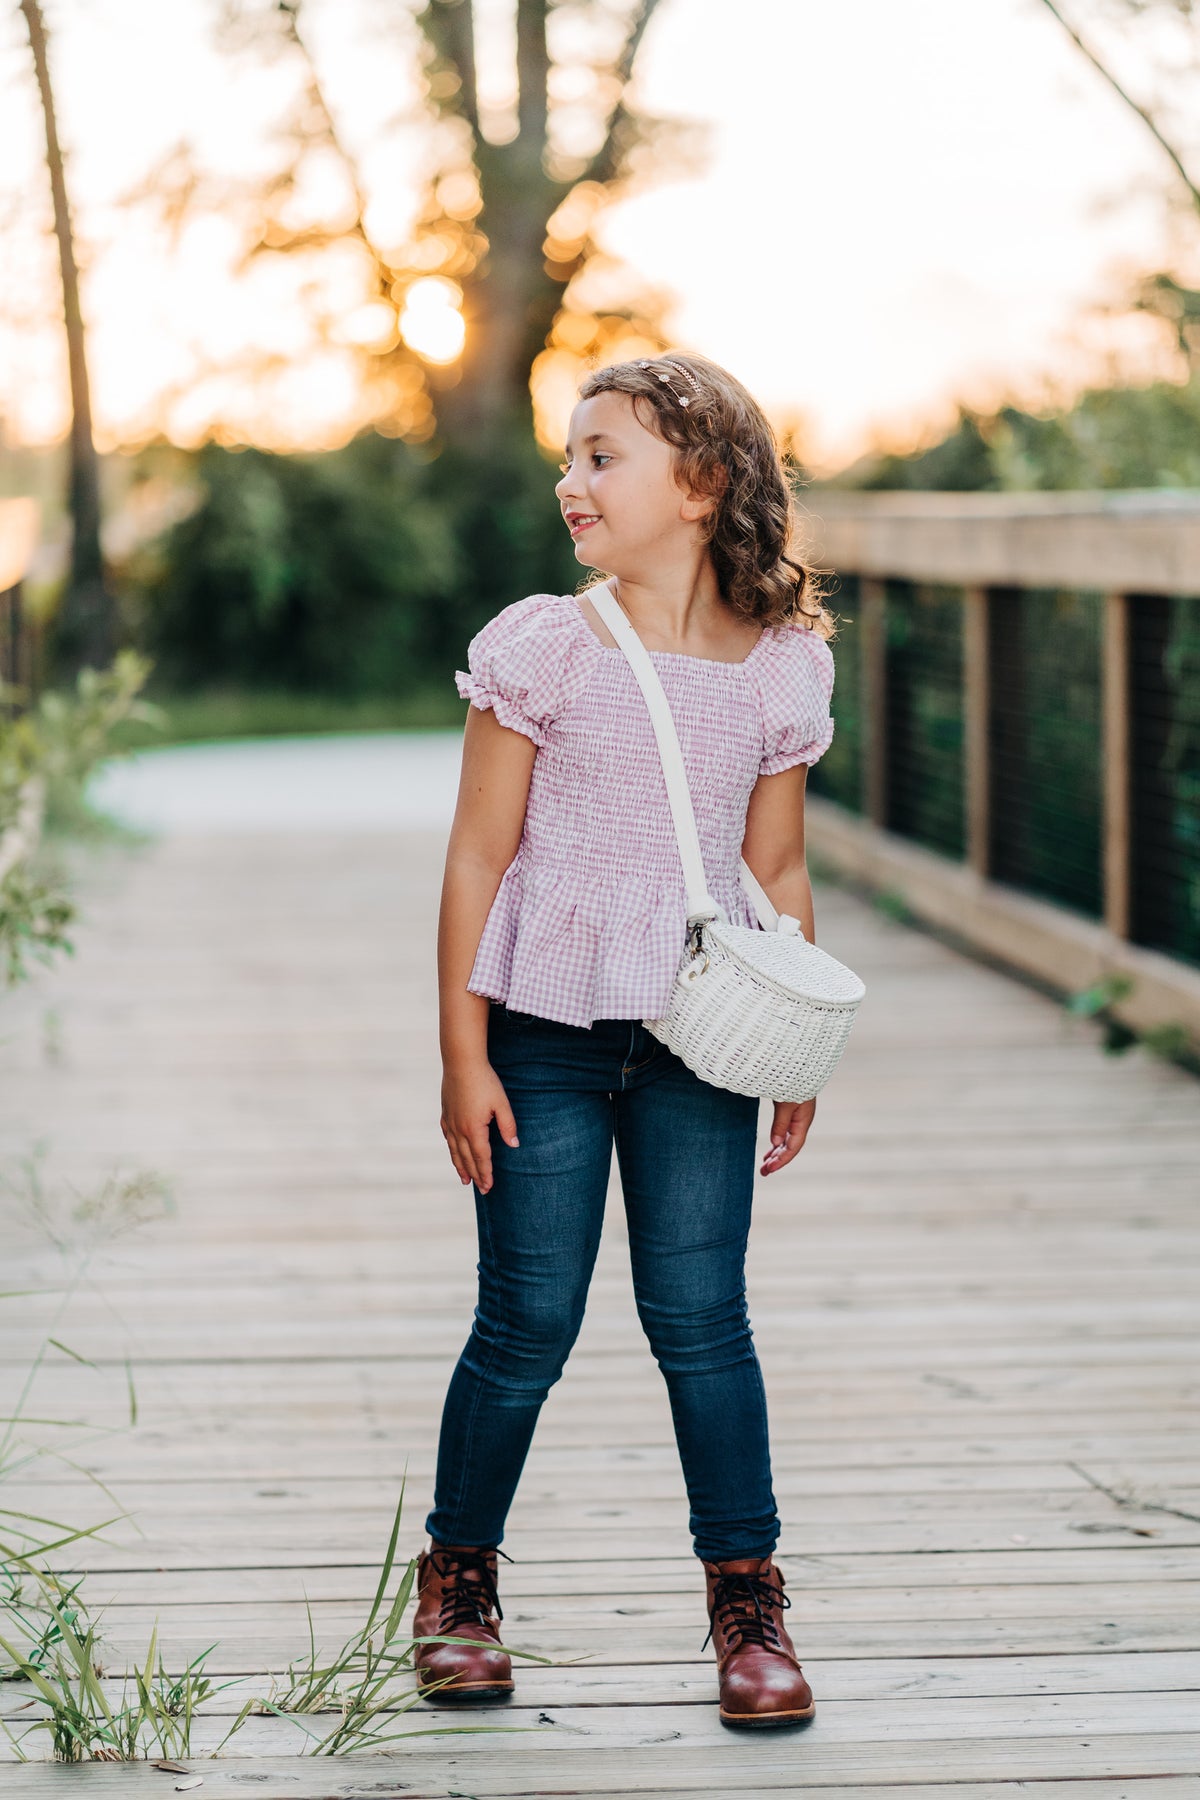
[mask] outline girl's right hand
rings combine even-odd
[[[467,1071],[446,1071],[443,1077],[441,1127],[455,1168],[464,1186],[473,1182],[483,1194],[492,1187],[492,1161],[489,1125],[493,1116],[503,1140],[514,1148],[519,1144],[515,1119],[502,1083],[489,1062]]]

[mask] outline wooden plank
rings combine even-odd
[[[980,583],[1038,588],[1101,589],[1117,584],[1132,590],[1193,595],[1200,591],[1200,507],[1194,494],[1068,493],[839,492],[825,489],[816,499],[811,554],[839,572],[960,585]]]
[[[814,1761],[808,1739],[776,1753],[767,1767],[760,1753],[752,1770],[742,1766],[729,1744],[715,1764],[710,1753],[708,1771],[670,1765],[664,1757],[657,1773],[639,1758],[635,1764],[618,1753],[604,1752],[569,1770],[570,1791],[597,1800],[620,1800],[629,1793],[650,1800],[696,1792],[711,1797],[714,1769],[720,1769],[721,1792],[751,1800],[796,1789],[798,1763],[806,1792],[836,1792],[839,1800],[1062,1800],[1061,1780],[1071,1780],[1070,1800],[1198,1800],[1200,1780],[1196,1775],[1094,1778],[1054,1774],[1044,1781],[1017,1774],[980,1780],[966,1776],[951,1789],[937,1776],[931,1785],[880,1769],[859,1767],[847,1782]],[[465,1800],[459,1775],[443,1776],[409,1768],[409,1745],[364,1763],[364,1759],[226,1758],[218,1764],[197,1759],[190,1766],[204,1774],[206,1800],[242,1800],[249,1782],[261,1800],[361,1800],[365,1790],[411,1800]],[[164,1793],[164,1776],[147,1763],[122,1768],[97,1764],[65,1771],[39,1766],[20,1771],[21,1794],[37,1800],[65,1792],[123,1796]],[[537,1771],[506,1751],[502,1764],[472,1773],[469,1800],[530,1800]]]
[[[1093,1655],[956,1657],[952,1656],[843,1659],[819,1658],[806,1653],[803,1664],[822,1702],[889,1699],[963,1699],[983,1696],[1058,1695],[1080,1693],[1107,1696],[1120,1706],[1120,1697],[1144,1693],[1193,1693],[1200,1675],[1200,1653],[1112,1653]],[[564,1667],[524,1667],[518,1671],[526,1704],[539,1706],[712,1704],[715,1671],[710,1657],[705,1653],[685,1662],[586,1664]],[[198,1707],[204,1714],[234,1717],[248,1698],[272,1694],[274,1676],[225,1677],[219,1689]],[[34,1690],[22,1682],[0,1685],[0,1717],[18,1720]],[[108,1676],[102,1685],[111,1705],[120,1702],[121,1682]]]
[[[340,1793],[362,1795],[365,1780],[380,1794],[410,1793],[473,1797],[554,1793],[636,1793],[655,1788],[712,1794],[715,1779],[722,1794],[757,1787],[793,1787],[880,1786],[956,1781],[1013,1783],[1032,1777],[1074,1781],[1158,1776],[1192,1777],[1200,1757],[1200,1734],[1184,1731],[1108,1734],[1101,1722],[1076,1727],[1060,1713],[1056,1735],[1033,1735],[1020,1715],[1005,1728],[974,1736],[948,1705],[941,1738],[862,1734],[866,1721],[850,1717],[835,1726],[832,1706],[806,1733],[728,1734],[714,1714],[687,1707],[646,1708],[631,1715],[622,1708],[613,1724],[584,1712],[561,1708],[548,1723],[508,1736],[502,1720],[479,1736],[410,1737],[386,1760],[355,1761],[345,1769],[316,1758],[286,1786],[272,1783],[271,1764],[240,1759],[218,1765],[193,1762],[205,1774],[205,1800],[232,1800],[253,1779],[255,1792],[330,1800]],[[293,1746],[304,1738],[283,1721],[252,1719],[244,1729],[246,1742],[262,1745],[258,1756],[278,1759],[280,1777],[293,1775]],[[87,1791],[132,1792],[131,1771],[110,1766],[86,1770]],[[78,1770],[57,1771],[58,1789],[22,1770],[23,1797],[81,1788]],[[195,1736],[213,1742],[223,1727],[201,1719]],[[164,1792],[164,1777],[144,1764],[146,1786]],[[414,1733],[429,1726],[405,1719]]]

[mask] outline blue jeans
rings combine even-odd
[[[597,1020],[590,1029],[552,1022],[491,1003],[488,1054],[505,1087],[516,1118],[519,1148],[507,1146],[492,1123],[493,1186],[485,1196],[475,1191],[480,1252],[478,1301],[473,1327],[450,1383],[442,1419],[434,1506],[426,1527],[438,1543],[498,1546],[542,1404],[562,1371],[581,1324],[600,1235],[614,1140],[624,1195],[637,1311],[666,1383],[690,1504],[690,1523],[696,1554],[711,1560],[767,1556],[777,1542],[778,1521],[771,1479],[765,1393],[747,1316],[744,1269],[755,1165],[758,1102],[703,1082],[635,1020]]]

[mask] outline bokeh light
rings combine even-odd
[[[451,363],[461,354],[465,340],[465,322],[461,311],[462,291],[457,284],[443,277],[431,276],[416,280],[407,291],[399,322],[400,333],[406,345],[428,362],[439,365]]]

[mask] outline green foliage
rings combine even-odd
[[[4,1727],[18,1758],[29,1761],[24,1741],[40,1732],[49,1736],[54,1760],[69,1763],[128,1760],[153,1754],[172,1759],[189,1754],[192,1723],[201,1704],[221,1690],[205,1676],[203,1666],[214,1645],[192,1660],[180,1676],[169,1676],[158,1648],[157,1624],[152,1632],[143,1665],[124,1678],[120,1700],[112,1706],[105,1691],[98,1646],[98,1629],[78,1593],[81,1581],[68,1582],[53,1572],[23,1560],[18,1567],[23,1580],[5,1613],[25,1639],[19,1644],[0,1634],[0,1644],[13,1665],[9,1678],[28,1682],[46,1709],[19,1737]]]
[[[1111,973],[1101,978],[1085,990],[1069,997],[1066,1003],[1069,1012],[1077,1016],[1092,1018],[1101,1016],[1132,993],[1134,984],[1129,976],[1119,973]]]
[[[34,874],[24,861],[12,868],[0,883],[0,987],[14,987],[27,978],[34,964],[49,962],[57,952],[72,952],[68,931],[76,910],[59,878]]]
[[[198,1654],[177,1677],[169,1674],[159,1649],[156,1623],[142,1666],[123,1676],[120,1700],[113,1704],[105,1691],[100,1632],[79,1593],[83,1577],[71,1580],[25,1558],[11,1556],[4,1568],[6,1635],[0,1633],[0,1648],[9,1659],[0,1679],[28,1683],[43,1709],[19,1736],[4,1727],[17,1758],[29,1761],[25,1741],[41,1732],[49,1738],[53,1759],[62,1762],[134,1760],[154,1754],[171,1760],[191,1755],[191,1731],[200,1706],[235,1682],[213,1683],[204,1671],[215,1644]],[[415,1586],[416,1562],[407,1562],[389,1599],[404,1498],[402,1488],[374,1600],[366,1620],[331,1656],[318,1653],[311,1611],[308,1606],[309,1650],[265,1696],[248,1698],[211,1754],[217,1756],[252,1714],[266,1712],[292,1721],[308,1740],[307,1755],[338,1755],[379,1748],[402,1737],[507,1728],[433,1726],[428,1730],[392,1731],[382,1729],[393,1716],[411,1711],[424,1697],[414,1684],[412,1656],[417,1642],[461,1642],[453,1636],[420,1641],[400,1636],[400,1626]],[[317,1714],[336,1714],[336,1722],[313,1726],[304,1719]],[[526,1659],[544,1664],[548,1659],[525,1652]]]
[[[1007,405],[989,417],[961,409],[956,427],[934,446],[912,454],[871,458],[845,472],[834,485],[868,490],[1013,491],[1200,487],[1200,374],[1183,384],[1161,382],[1139,387],[1107,387],[1085,391],[1071,407],[1044,415]]]
[[[870,491],[900,489],[954,491],[976,491],[999,487],[982,419],[961,408],[957,425],[944,439],[928,449],[908,455],[892,454],[869,458],[847,471],[832,484]]]
[[[152,669],[149,660],[130,649],[121,651],[107,670],[82,669],[72,691],[50,691],[42,696],[36,709],[17,724],[33,738],[37,766],[47,785],[46,823],[50,830],[84,833],[95,830],[98,822],[83,798],[87,781],[100,762],[113,753],[117,733],[131,725],[160,729],[163,719],[160,709],[138,698]]]
[[[337,452],[290,456],[206,446],[193,459],[203,498],[194,512],[171,528],[132,568],[134,628],[168,689],[184,693],[215,687],[338,696],[405,696],[447,684],[471,634],[498,608],[529,592],[573,586],[578,572],[553,493],[554,472],[525,429],[514,428],[498,450],[484,457],[446,448],[438,455],[369,433]]]
[[[112,752],[121,728],[158,724],[161,713],[137,698],[149,674],[150,663],[130,649],[121,653],[108,670],[83,669],[72,692],[47,692],[32,711],[0,719],[0,986],[14,986],[28,976],[34,964],[50,961],[55,953],[71,949],[68,932],[75,911],[62,877],[38,850],[42,824],[51,830],[91,836],[104,827],[83,798],[87,779],[101,759]],[[20,847],[13,861],[3,851],[10,844],[20,835]]]

